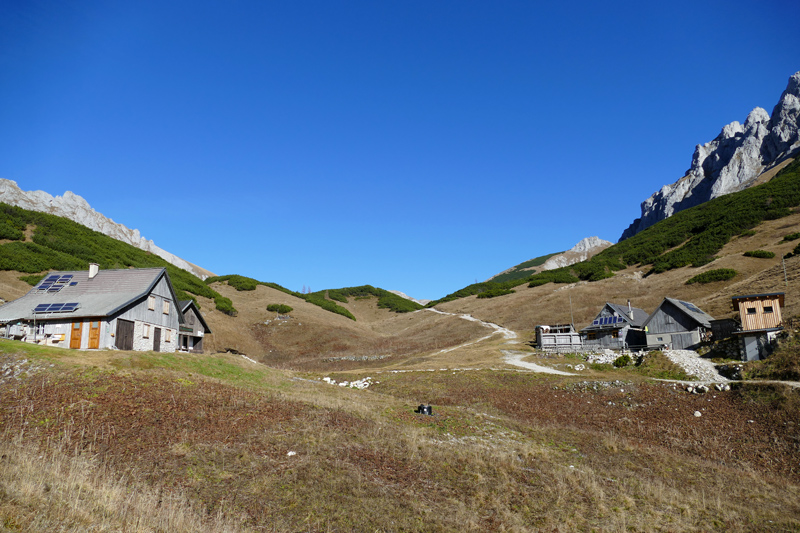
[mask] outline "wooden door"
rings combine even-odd
[[[115,344],[118,349],[123,350],[133,350],[134,326],[134,322],[122,319],[117,319],[116,336]]]
[[[100,342],[100,332],[101,330],[100,321],[90,321],[90,328],[88,344],[88,349],[98,349]]]
[[[78,349],[81,347],[82,331],[82,322],[76,322],[72,324],[70,339],[70,349]]]
[[[160,350],[161,328],[155,327],[154,326],[154,331],[153,335],[154,339],[153,351],[159,352]]]

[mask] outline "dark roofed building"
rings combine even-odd
[[[179,326],[179,350],[197,353],[203,353],[203,340],[206,335],[211,333],[211,331],[201,314],[197,306],[193,300],[181,300],[179,305],[185,321]]]
[[[690,302],[669,298],[665,298],[658,307],[648,318],[644,324],[648,346],[666,346],[672,349],[695,349],[701,342],[710,340],[713,317],[709,315]]]
[[[610,349],[641,348],[647,343],[642,327],[648,315],[644,310],[627,305],[623,305],[606,302],[604,306],[594,320],[591,325],[581,330],[581,334],[585,348]]]
[[[129,350],[175,352],[178,348],[178,331],[183,319],[173,287],[165,268],[102,270],[92,264],[89,271],[52,272],[24,296],[0,307],[0,326],[5,325],[5,336],[39,344],[82,349],[100,349],[115,348]]]

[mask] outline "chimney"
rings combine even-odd
[[[634,318],[633,315],[631,303],[631,300],[629,299],[627,300],[629,315],[629,316],[632,320]]]
[[[95,263],[90,263],[89,268],[89,279],[92,279],[98,274],[99,270],[99,265]]]

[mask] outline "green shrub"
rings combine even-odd
[[[784,255],[784,258],[789,258],[798,255],[800,255],[800,244],[798,244],[793,250],[793,251],[788,253]]]
[[[754,250],[752,251],[748,251],[743,254],[745,257],[766,258],[774,258],[776,253],[772,252],[763,250]]]
[[[693,277],[686,282],[687,285],[698,283],[704,284],[713,282],[730,280],[737,275],[737,271],[733,269],[713,269],[715,270],[710,270]]]
[[[338,301],[342,303],[348,303],[348,300],[345,294],[340,290],[327,290],[327,297],[333,300]]]
[[[754,230],[743,230],[739,235],[739,236],[743,237],[747,237],[754,236],[758,233]]]
[[[284,316],[294,310],[291,306],[283,304],[270,304],[266,307],[267,311],[279,313]]]
[[[47,274],[32,274],[34,275],[20,276],[19,279],[25,282],[32,286],[34,286],[42,280]]]
[[[622,354],[613,362],[613,366],[617,368],[622,368],[630,365],[631,361],[631,357],[626,354]]]
[[[635,368],[636,372],[648,377],[660,379],[687,380],[692,379],[681,367],[670,360],[660,351],[653,351],[646,354],[637,361]]]
[[[493,288],[488,290],[477,295],[477,298],[491,298],[509,294],[517,292],[510,289],[506,289],[498,287]]]
[[[785,236],[784,237],[781,242],[787,242],[795,240],[800,239],[800,232],[795,232],[797,233],[792,233]]]

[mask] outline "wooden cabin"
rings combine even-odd
[[[541,325],[536,327],[536,339],[537,347],[547,352],[566,353],[580,351],[583,347],[581,337],[572,324],[557,324],[555,325]]]
[[[590,349],[610,349],[615,350],[644,348],[646,344],[646,337],[643,329],[643,325],[648,316],[644,310],[630,306],[630,300],[626,306],[607,302],[593,321],[591,325],[580,331],[584,347]]]
[[[671,298],[665,298],[654,312],[648,317],[643,326],[646,333],[647,345],[654,348],[666,346],[671,349],[696,349],[701,342],[710,340],[713,317],[704,312],[692,303]]]
[[[197,306],[193,300],[181,300],[179,305],[185,321],[179,327],[179,342],[178,349],[182,351],[186,351],[194,353],[203,353],[203,340],[205,336],[211,333],[210,329],[201,314]]]
[[[89,271],[51,272],[30,291],[20,298],[0,307],[0,326],[5,326],[4,336],[38,344],[76,349],[112,349],[172,352],[177,351],[179,325],[184,321],[166,268],[99,270],[98,265],[91,265]]]
[[[773,347],[772,343],[783,326],[781,310],[784,304],[785,294],[781,292],[740,296],[732,297],[732,304],[734,311],[738,313],[741,328],[733,334],[740,338],[740,351],[744,360],[755,360],[764,358],[772,352]]]

